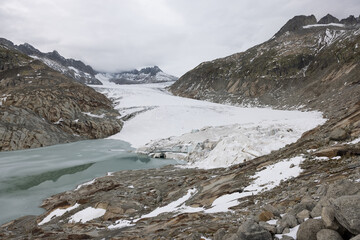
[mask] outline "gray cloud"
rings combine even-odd
[[[360,0],[301,0],[274,0],[268,1],[250,0],[109,0],[3,0],[0,6],[0,36],[18,43],[28,42],[43,51],[58,50],[63,56],[79,59],[99,70],[106,71],[116,71],[157,64],[165,71],[179,76],[204,61],[226,56],[236,52],[243,51],[270,38],[289,19],[296,15],[303,14],[307,15],[314,14],[318,18],[330,13],[339,18],[344,18],[351,14],[358,15],[360,8]]]

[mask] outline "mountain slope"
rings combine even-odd
[[[113,109],[112,104],[105,96],[86,86],[48,67],[39,60],[35,60],[20,52],[1,44],[0,46],[0,151],[14,150],[44,146],[84,139],[102,138],[117,133],[122,127],[122,122],[118,119],[119,113]]]
[[[316,24],[315,16],[297,16],[292,19],[271,39],[244,52],[234,54],[230,56],[201,64],[181,77],[176,83],[171,86],[170,91],[177,95],[200,99],[204,99],[216,102],[229,102],[235,104],[269,105],[275,107],[284,108],[304,106],[308,108],[317,109],[328,112],[334,107],[338,109],[354,99],[353,95],[358,101],[360,66],[360,24],[355,25],[331,24]]]
[[[0,37],[0,43],[1,43],[11,49],[17,50],[35,59],[38,59],[44,63],[51,68],[69,77],[74,79],[79,82],[87,84],[96,84],[101,85],[101,83],[98,79],[94,78],[97,73],[90,65],[86,65],[82,62],[78,60],[71,59],[67,59],[62,56],[56,51],[51,52],[47,53],[44,53],[35,48],[31,45],[27,43],[22,44],[18,45],[14,45],[11,41]]]
[[[97,78],[101,80],[102,79],[106,79],[111,82],[113,82],[117,84],[136,84],[153,83],[168,82],[175,81],[179,78],[176,77],[163,72],[158,66],[152,66],[154,67],[149,67],[143,68],[139,70],[126,71],[117,73],[100,73],[96,75]]]

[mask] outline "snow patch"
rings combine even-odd
[[[112,225],[108,226],[108,229],[119,229],[127,227],[133,226],[136,224],[132,224],[131,221],[127,220],[117,220],[114,225]]]
[[[334,23],[330,23],[328,24],[315,24],[303,26],[304,29],[312,28],[317,27],[326,27],[330,26],[341,27],[345,27],[345,25],[344,24]]]
[[[90,113],[91,112],[81,112],[84,114],[94,118],[104,118],[105,116],[105,114],[98,115]]]
[[[173,202],[172,202],[165,206],[161,207],[159,207],[153,211],[149,213],[142,216],[141,217],[140,219],[149,218],[155,217],[163,213],[172,212],[182,212],[182,213],[190,211],[191,213],[194,210],[185,206],[185,202],[190,199],[193,195],[197,193],[197,190],[194,188],[191,189],[189,189],[186,195]],[[198,211],[200,208],[196,210]]]
[[[105,209],[88,207],[88,208],[82,210],[70,217],[69,222],[70,223],[76,223],[80,222],[81,223],[85,223],[94,219],[101,217],[105,214],[106,210]]]
[[[356,144],[360,142],[360,137],[357,138],[347,144]]]
[[[54,218],[56,217],[60,217],[61,216],[67,212],[68,212],[80,206],[80,204],[76,203],[76,204],[70,207],[63,209],[59,209],[61,208],[56,209],[46,216],[38,225],[42,225],[48,222]]]
[[[275,237],[279,238],[277,239],[281,239],[285,236],[288,236],[294,238],[292,239],[297,239],[296,235],[300,225],[295,226],[294,228],[290,228],[290,232],[286,234],[275,234]]]
[[[96,178],[92,180],[79,185],[78,185],[74,191],[76,191],[80,189],[80,188],[84,186],[93,184],[96,180]]]

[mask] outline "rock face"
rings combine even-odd
[[[100,74],[96,76],[100,78],[105,78],[112,82],[116,83],[117,84],[138,84],[151,83],[168,82],[172,82],[177,80],[178,78],[176,77],[163,72],[158,66],[152,66],[154,67],[149,67],[143,68],[139,70],[126,71],[117,73],[98,73]]]
[[[234,54],[230,56],[203,63],[185,74],[170,87],[170,91],[176,95],[198,99],[209,100],[215,102],[259,106],[270,106],[285,109],[303,107],[303,108],[320,110],[326,113],[335,112],[357,102],[360,98],[355,96],[360,96],[360,88],[358,88],[360,71],[360,42],[359,25],[351,25],[343,27],[329,25],[329,26],[306,27],[310,24],[316,24],[316,18],[312,16],[298,16],[288,21],[280,31],[271,39],[244,52]]]
[[[340,23],[347,25],[351,25],[353,26],[358,24],[360,22],[353,16],[355,15],[350,15],[349,17],[341,20]]]
[[[299,15],[301,16],[296,16],[289,20],[275,35],[275,36],[279,36],[287,32],[293,32],[302,29],[302,27],[307,25],[316,24],[317,22],[317,21],[314,15],[307,16],[303,15]]]
[[[102,83],[94,77],[98,73],[90,67],[92,66],[86,65],[82,62],[78,60],[71,59],[67,59],[62,56],[56,51],[51,52],[47,53],[43,53],[31,45],[27,43],[22,44],[18,45],[15,45],[10,41],[0,37],[0,44],[7,47],[11,49],[17,50],[33,58],[38,59],[51,68],[69,77],[74,79],[79,82],[89,84],[96,84],[101,85]]]
[[[322,18],[318,21],[318,24],[324,24],[335,23],[339,23],[339,19],[338,19],[335,17],[329,14],[328,14]]]
[[[120,132],[123,123],[117,119],[119,113],[112,108],[111,101],[93,89],[71,79],[48,67],[39,60],[35,60],[13,49],[0,44],[0,140],[0,150],[7,151],[44,146],[84,139],[102,138]]]

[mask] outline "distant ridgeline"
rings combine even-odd
[[[177,95],[198,99],[209,100],[215,102],[260,106],[269,106],[286,109],[293,108],[307,108],[316,109],[327,112],[333,112],[347,106],[351,102],[359,101],[360,51],[360,18],[352,16],[339,20],[329,14],[317,21],[314,15],[308,16],[296,16],[288,21],[272,38],[265,42],[251,48],[244,52],[236,53],[224,58],[202,63],[192,70],[183,75],[180,79],[171,86],[171,92]]]
[[[38,59],[51,68],[79,82],[86,84],[102,85],[102,83],[99,79],[107,80],[119,84],[128,84],[151,83],[161,82],[176,81],[178,78],[163,72],[158,66],[148,67],[139,70],[125,71],[115,73],[97,72],[90,66],[85,64],[81,61],[72,59],[67,59],[62,56],[55,50],[52,52],[44,53],[27,43],[16,45],[4,38],[0,38],[0,44],[11,49],[17,50],[25,54],[34,59]]]

